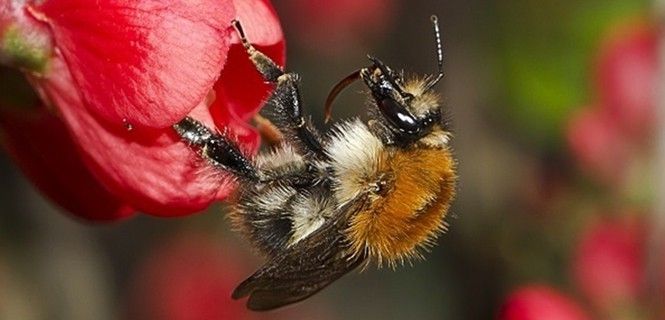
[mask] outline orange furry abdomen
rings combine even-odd
[[[391,265],[419,255],[418,249],[430,245],[446,227],[444,219],[454,196],[456,178],[454,161],[449,150],[443,149],[421,149],[385,151],[379,162],[379,176],[388,177],[385,192],[369,197],[368,205],[352,217],[349,229],[347,230],[352,250],[357,254],[363,252],[376,259],[381,264],[385,261]]]

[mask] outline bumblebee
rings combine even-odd
[[[268,259],[264,265],[236,288],[232,295],[235,300],[248,296],[247,307],[254,310],[268,310],[306,299],[350,271],[373,262],[393,266],[421,257],[422,250],[433,244],[438,235],[446,229],[445,218],[455,194],[456,177],[455,162],[450,146],[451,134],[444,116],[444,108],[434,87],[443,77],[443,55],[437,17],[432,16],[439,73],[422,77],[407,77],[395,71],[376,58],[369,57],[371,64],[354,72],[336,85],[330,93],[325,106],[326,119],[330,118],[333,100],[350,83],[360,79],[369,90],[368,120],[352,119],[336,123],[325,133],[319,132],[304,113],[299,90],[300,77],[293,73],[286,73],[268,57],[250,44],[237,20],[233,24],[253,64],[266,81],[276,86],[266,105],[273,113],[270,119],[285,138],[276,148],[260,154],[253,159],[244,154],[232,137],[209,129],[195,119],[185,118],[174,126],[175,131],[212,166],[233,175],[239,184],[232,204],[231,217],[233,224]]]

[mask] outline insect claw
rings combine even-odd
[[[233,19],[231,23],[236,31],[244,47],[249,50],[251,46],[246,36],[241,24],[239,20],[235,19]]]

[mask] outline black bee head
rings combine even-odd
[[[402,74],[394,70],[375,57],[369,56],[371,65],[356,71],[339,82],[331,91],[326,102],[325,112],[327,121],[329,119],[334,98],[346,87],[357,79],[361,79],[368,88],[379,111],[382,122],[386,125],[405,142],[415,141],[431,132],[435,124],[443,122],[438,97],[432,89],[443,77],[443,56],[437,16],[432,16],[435,34],[437,52],[438,72],[434,75],[418,79],[405,80]]]
[[[434,99],[427,81],[410,80],[405,83],[402,75],[394,71],[377,58],[369,57],[372,65],[366,68],[361,69],[359,75],[369,90],[384,121],[392,130],[408,140],[415,140],[428,134],[436,123],[442,121],[438,99]]]
[[[372,65],[366,68],[361,69],[359,75],[371,92],[374,98],[378,100],[383,98],[390,97],[408,102],[413,98],[412,94],[405,92],[402,76],[394,71],[377,58],[371,56],[367,56],[372,63]]]

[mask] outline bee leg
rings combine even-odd
[[[174,130],[179,134],[182,139],[197,149],[201,156],[215,166],[230,172],[237,177],[255,181],[260,181],[261,174],[254,165],[252,161],[245,156],[240,149],[237,143],[226,135],[215,133],[198,121],[189,117],[187,117],[173,126]]]
[[[305,117],[303,110],[298,87],[299,78],[295,74],[289,73],[280,77],[272,97],[266,102],[272,112],[272,117],[275,121],[275,123],[284,133],[290,141],[293,141],[295,146],[301,154],[312,154],[317,157],[326,159],[327,156],[323,149],[319,134],[312,124],[310,119]]]
[[[327,158],[322,146],[319,134],[308,119],[304,115],[301,96],[299,90],[299,77],[293,73],[285,73],[274,61],[251,45],[247,39],[239,22],[234,19],[233,24],[250,58],[257,70],[263,77],[267,81],[276,85],[275,91],[271,97],[267,102],[274,110],[274,118],[276,126],[293,141],[300,152],[304,154],[310,154],[323,158]]]

